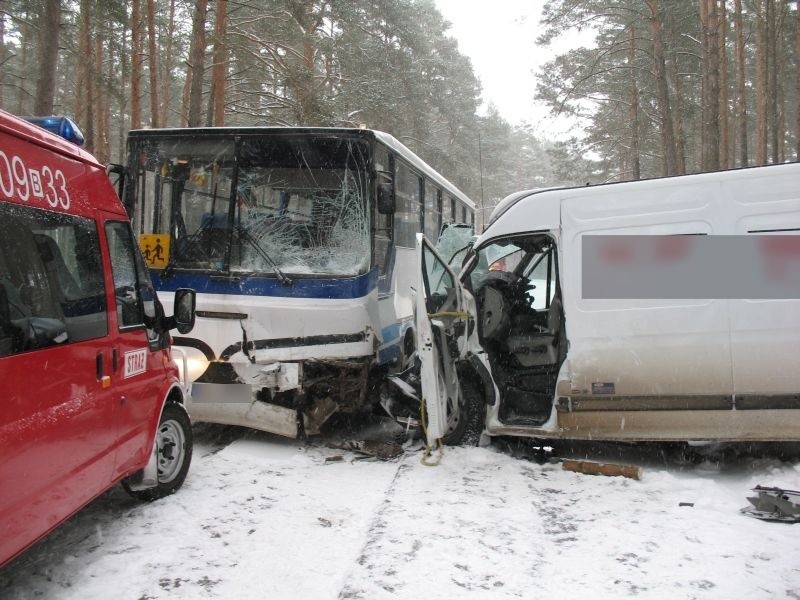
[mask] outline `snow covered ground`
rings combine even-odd
[[[800,598],[800,525],[762,522],[739,514],[751,487],[758,484],[800,489],[800,463],[747,459],[693,466],[662,460],[656,452],[625,457],[643,466],[642,481],[564,472],[558,463],[535,464],[492,448],[447,448],[438,467],[423,466],[417,451],[390,462],[357,460],[357,455],[317,444],[309,445],[235,428],[199,427],[193,465],[186,483],[178,495],[146,505],[128,498],[120,487],[108,492],[0,573],[0,599],[161,599],[288,599],[613,598]]]

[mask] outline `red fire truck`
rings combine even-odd
[[[153,499],[173,493],[183,484],[192,456],[192,432],[184,405],[185,392],[171,357],[169,330],[189,331],[194,323],[194,291],[181,289],[175,293],[175,316],[164,316],[132,234],[128,219],[103,166],[73,143],[0,110],[0,565],[4,564],[118,481],[138,498]],[[42,123],[59,129],[73,140],[81,134],[71,121],[61,118]]]

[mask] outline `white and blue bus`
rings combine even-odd
[[[412,286],[416,283],[415,236],[420,231],[435,240],[445,223],[474,223],[474,202],[391,135],[364,129],[257,127],[133,130],[128,137],[128,169],[131,179],[123,198],[166,311],[173,293],[181,287],[197,290],[197,322],[191,336],[175,337],[173,346],[186,353],[191,390],[190,413],[193,420],[246,426],[291,437],[315,433],[333,414],[371,411],[377,395],[371,392],[387,371],[403,368],[414,351]]]

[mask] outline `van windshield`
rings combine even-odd
[[[368,271],[370,252],[370,226],[366,203],[369,180],[367,167],[368,147],[360,140],[314,134],[244,136],[237,144],[231,135],[197,138],[184,134],[177,136],[157,136],[132,139],[130,151],[137,169],[135,226],[142,236],[142,250],[150,266],[189,269],[256,273],[354,275]]]

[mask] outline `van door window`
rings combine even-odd
[[[108,332],[104,285],[98,234],[93,220],[3,202],[0,206],[0,339],[0,356],[61,344],[86,340],[105,336]]]
[[[141,254],[135,245],[129,223],[118,221],[111,221],[106,223],[106,232],[112,265],[118,321],[120,329],[146,327],[147,335],[151,350],[167,347],[169,341],[167,332],[162,331],[159,325],[162,314],[162,310]]]

